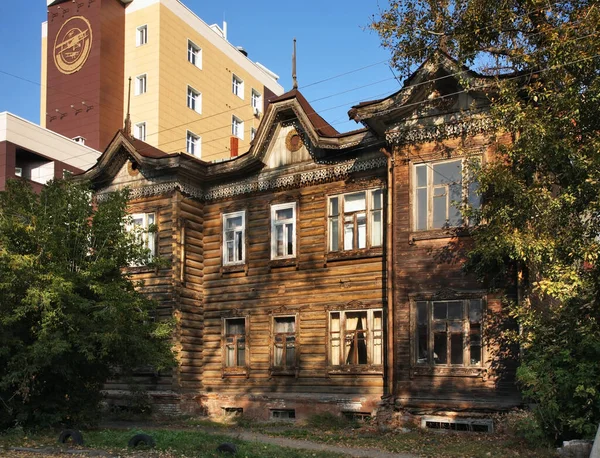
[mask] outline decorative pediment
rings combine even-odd
[[[486,94],[495,86],[493,78],[482,76],[460,65],[446,54],[440,51],[427,61],[407,80],[401,90],[384,99],[361,103],[350,110],[349,117],[367,126],[379,135],[384,136],[389,143],[415,143],[427,141],[436,141],[455,136],[476,134],[492,127],[486,117],[489,101]]]

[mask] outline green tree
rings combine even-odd
[[[138,234],[127,231],[127,192],[112,193],[107,200],[94,206],[91,193],[86,186],[68,181],[52,181],[37,195],[23,181],[9,181],[5,192],[0,193],[0,429],[16,425],[27,427],[90,423],[96,418],[103,385],[118,370],[122,375],[141,365],[150,365],[158,369],[171,366],[173,362],[170,339],[170,324],[153,321],[156,304],[137,292],[134,284],[124,268],[134,263],[147,261],[148,252]]]
[[[524,397],[537,404],[536,412],[548,435],[558,438],[576,435],[591,436],[600,421],[600,243],[600,5],[593,1],[488,0],[395,0],[373,20],[371,26],[380,36],[384,47],[391,50],[394,64],[406,74],[440,47],[462,63],[481,72],[499,76],[491,96],[490,114],[498,130],[510,134],[512,142],[501,149],[498,159],[484,166],[477,176],[485,200],[479,215],[481,223],[473,232],[475,244],[466,267],[492,286],[511,277],[517,279],[521,299],[507,309],[523,332],[504,335],[519,343],[523,351],[517,375]]]

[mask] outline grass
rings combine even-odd
[[[351,420],[329,414],[315,415],[305,422],[251,422],[241,417],[227,418],[225,422],[216,422],[205,419],[188,418],[157,425],[143,430],[129,429],[109,429],[84,431],[85,447],[109,451],[124,457],[135,452],[127,448],[127,442],[136,433],[144,432],[153,436],[157,444],[155,451],[135,455],[146,457],[222,457],[231,455],[221,455],[216,452],[217,446],[224,442],[232,442],[238,446],[237,457],[258,458],[306,458],[331,458],[343,456],[338,454],[285,448],[258,442],[250,442],[235,438],[235,434],[242,431],[250,431],[278,437],[316,442],[338,446],[372,448],[397,453],[407,453],[419,456],[433,456],[441,458],[499,458],[510,457],[531,458],[548,458],[556,456],[551,448],[530,446],[525,440],[515,435],[463,432],[424,431],[420,429],[379,431],[374,423]],[[58,432],[29,436],[21,430],[13,430],[7,434],[0,435],[0,450],[3,445],[37,447],[55,445]],[[225,434],[233,434],[234,438]]]
[[[139,456],[140,450],[127,449],[127,443],[134,434],[143,433],[152,435],[157,445],[151,453],[148,449],[142,450],[142,456],[147,457],[153,456],[186,458],[205,457],[223,457],[233,455],[221,454],[216,451],[217,447],[224,442],[235,443],[238,448],[238,453],[234,456],[249,458],[280,458],[284,456],[288,458],[339,458],[344,455],[333,453],[293,449],[255,442],[249,442],[222,435],[205,433],[200,431],[165,429],[150,429],[141,430],[131,429],[127,430],[117,429],[91,430],[83,432],[86,449],[104,450],[123,456],[132,455]],[[43,433],[29,435],[20,430],[13,430],[0,436],[0,449],[14,446],[38,448],[52,446],[59,448],[56,440],[59,434],[48,431]]]

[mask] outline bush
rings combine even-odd
[[[21,425],[28,428],[58,425],[85,425],[97,421],[102,388],[118,367],[123,375],[144,364],[157,368],[173,365],[174,360],[170,347],[170,325],[153,320],[156,304],[139,293],[125,270],[129,265],[148,261],[148,252],[139,235],[127,231],[127,192],[116,193],[94,207],[90,192],[84,185],[61,181],[50,182],[38,196],[24,182],[9,181],[5,192],[0,193],[0,429]]]

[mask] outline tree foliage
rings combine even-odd
[[[52,181],[38,196],[23,181],[9,181],[5,192],[0,193],[0,429],[18,424],[27,427],[57,424],[79,424],[94,421],[103,385],[117,371],[124,373],[142,365],[150,365],[156,368],[167,367],[173,363],[170,341],[170,324],[154,322],[155,304],[136,291],[134,283],[123,270],[132,263],[147,262],[148,252],[138,234],[126,230],[127,192],[113,193],[106,201],[94,206],[87,186],[66,181]]]
[[[478,176],[485,201],[479,215],[482,222],[473,232],[475,245],[466,267],[492,285],[512,274],[517,274],[522,299],[511,305],[510,312],[521,326],[522,332],[518,338],[523,352],[518,378],[523,394],[538,405],[537,413],[548,434],[557,437],[592,434],[600,420],[600,207],[600,5],[593,1],[487,0],[395,0],[373,20],[372,25],[393,55],[393,61],[405,74],[441,47],[460,62],[480,71],[498,77],[493,93],[490,113],[498,130],[511,134],[512,142],[502,148],[498,159],[484,166]]]

